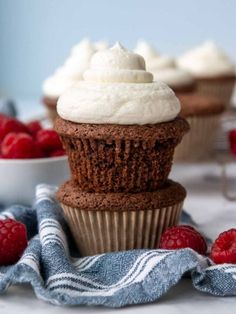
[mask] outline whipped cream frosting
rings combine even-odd
[[[90,61],[92,56],[96,51],[95,46],[87,39],[83,39],[79,44],[72,48],[71,54],[62,66],[56,70],[54,74],[45,80],[43,84],[43,92],[45,96],[54,98],[58,98],[65,90],[76,82],[83,79],[83,73],[89,66]]]
[[[199,77],[212,77],[220,75],[228,75],[235,74],[235,65],[231,59],[213,42],[207,42],[202,45],[193,49],[181,56],[178,60],[178,65],[183,68],[191,72],[194,76]]]
[[[178,114],[180,110],[180,104],[174,93],[166,84],[158,82],[153,82],[152,74],[146,71],[144,58],[127,50],[118,43],[115,46],[108,50],[97,52],[92,58],[89,69],[84,74],[84,81],[78,82],[66,91],[58,100],[57,109],[58,113],[63,119],[79,123],[110,124],[117,124],[128,125],[137,124],[141,125],[148,124],[153,124],[173,120]]]

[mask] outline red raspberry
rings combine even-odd
[[[49,154],[51,155],[48,156],[53,157],[64,156],[65,154],[65,150],[61,149],[60,150],[56,150]]]
[[[29,133],[29,131],[26,125],[25,125],[21,122],[13,118],[9,118],[8,116],[1,115],[0,120],[0,142],[3,141],[4,137],[9,133],[11,132],[18,133]]]
[[[234,155],[236,155],[236,130],[231,130],[229,133],[228,138],[229,136],[230,147],[231,153]]]
[[[35,144],[31,136],[27,134],[23,133],[9,133],[4,139],[1,145],[1,152],[4,158],[15,159],[19,159],[34,158],[35,156]]]
[[[22,255],[24,251],[27,246],[27,233],[25,225],[12,219],[7,219],[5,220],[0,220],[0,265],[7,265],[16,263]]]
[[[221,233],[215,241],[212,247],[211,252],[211,257],[213,261],[217,264],[227,263],[231,263],[235,264],[236,262],[236,229],[231,229],[222,233]]]
[[[28,123],[27,122],[27,126],[29,130],[32,135],[33,136],[35,137],[38,131],[42,129],[42,125],[41,124],[38,120],[33,120],[35,121],[32,121]]]
[[[36,142],[39,148],[41,148],[46,154],[50,155],[51,152],[58,150],[62,150],[62,144],[58,135],[54,130],[50,129],[43,129],[39,131],[36,136]]]
[[[181,225],[183,226],[176,226],[168,228],[163,234],[161,238],[160,244],[160,248],[163,249],[168,249],[172,250],[186,248],[191,248],[200,254],[206,255],[207,247],[206,242],[202,235],[196,230],[193,227],[185,225]]]

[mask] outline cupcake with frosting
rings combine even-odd
[[[57,195],[78,247],[82,255],[91,255],[105,252],[144,248],[154,248],[158,245],[162,232],[168,227],[178,223],[184,199],[186,195],[185,189],[179,184],[167,179],[170,171],[175,147],[179,143],[189,127],[185,119],[178,117],[180,110],[180,104],[173,91],[165,83],[153,82],[153,75],[146,71],[144,59],[140,56],[125,49],[119,43],[110,49],[98,52],[92,57],[89,69],[84,74],[84,81],[79,82],[65,92],[59,99],[57,107],[59,116],[56,120],[55,127],[61,138],[67,152],[72,175],[72,179],[61,186]]]
[[[235,65],[233,61],[217,46],[212,42],[207,42],[202,45],[191,50],[178,58],[178,65],[182,68],[189,71],[194,77],[196,79],[197,89],[200,94],[210,96],[214,96],[222,100],[225,104],[229,104],[232,94],[234,87],[236,75],[235,74]]]
[[[76,82],[82,80],[84,71],[89,67],[90,60],[92,56],[96,50],[94,45],[87,39],[83,39],[77,46],[73,47],[70,55],[63,65],[56,70],[54,74],[46,79],[43,83],[43,101],[48,111],[49,116],[53,122],[57,115],[56,106],[59,97],[65,90],[71,86]]]
[[[135,51],[144,57],[146,62],[147,69],[152,73],[154,77],[154,81],[161,81],[165,83],[176,93],[181,92],[179,93],[186,92],[192,92],[195,88],[194,79],[192,75],[187,71],[178,67],[176,63],[175,59],[165,55],[160,55],[151,45],[144,41],[139,41],[135,49]]]
[[[182,93],[177,95],[181,103],[181,109],[180,116],[185,117],[190,126],[190,132],[184,137],[182,142],[178,146],[175,151],[174,159],[178,161],[200,161],[212,159],[215,140],[216,140],[217,132],[222,114],[225,110],[225,103],[215,97],[198,95],[197,93]]]
[[[72,175],[82,189],[91,192],[139,192],[144,190],[153,191],[160,187],[166,180],[170,171],[175,146],[180,142],[183,136],[188,129],[188,125],[184,119],[179,118],[180,104],[174,93],[166,84],[159,82],[153,82],[153,75],[145,70],[145,60],[139,55],[126,50],[119,43],[108,50],[97,52],[91,59],[90,67],[84,74],[84,80],[77,83],[63,94],[59,99],[57,106],[59,117],[56,122],[55,127],[60,135],[68,154]]]

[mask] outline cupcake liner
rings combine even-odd
[[[108,252],[135,249],[153,249],[158,247],[161,235],[168,227],[178,224],[181,212],[183,202],[181,202],[171,206],[149,210],[125,211],[120,211],[86,210],[75,208],[62,204],[63,211],[68,222],[76,242],[78,249],[83,256],[98,254]]]
[[[57,116],[58,116],[57,111],[55,106],[55,108],[51,106],[46,106],[48,116],[51,121],[54,122]]]
[[[176,143],[172,141],[156,144],[160,147],[155,150],[155,144],[152,146],[144,141],[120,140],[109,141],[82,139],[73,139],[62,137],[62,142],[64,143],[68,156],[71,170],[74,180],[76,180],[81,189],[85,191],[96,192],[130,192],[153,191],[163,185],[167,178],[171,168],[174,150]],[[74,150],[69,149],[73,146]]]
[[[73,179],[75,180],[82,190],[90,192],[131,192],[154,191],[163,185],[167,179],[171,169],[173,156],[175,146],[181,141],[183,134],[189,129],[186,121],[180,119],[176,122],[170,123],[170,134],[163,138],[164,130],[167,134],[167,124],[157,130],[163,137],[152,135],[156,132],[153,126],[146,127],[142,126],[130,126],[100,125],[91,125],[89,131],[84,130],[82,124],[78,125],[71,123],[75,130],[73,134],[65,134],[61,129],[63,125],[70,127],[70,122],[61,119],[56,121],[55,128],[59,134],[67,154]],[[119,133],[123,131],[131,133],[123,135]],[[139,131],[139,138],[134,138]],[[102,134],[100,138],[96,138],[98,134]],[[97,134],[87,134],[92,131]],[[182,126],[177,126],[179,122]],[[146,134],[142,134],[146,131]]]
[[[180,144],[176,149],[174,156],[174,160],[179,161],[197,161],[209,159],[213,153],[214,144],[217,133],[218,126],[222,115],[220,114],[213,114],[215,115],[201,116],[193,116],[186,119],[190,125],[190,132],[185,136]]]
[[[43,100],[42,100],[45,107],[47,111],[49,119],[50,119],[53,123],[58,115],[57,112],[57,98],[54,98],[44,97]]]
[[[213,96],[219,99],[224,102],[227,107],[230,105],[230,101],[232,96],[235,84],[235,78],[231,78],[233,79],[218,80],[214,80],[208,79],[204,80],[198,79],[197,82],[197,92],[202,95],[211,96]]]

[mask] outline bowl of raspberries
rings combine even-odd
[[[44,128],[39,121],[35,120],[28,123],[24,123],[15,118],[0,113],[0,200],[0,204],[5,205],[16,203],[31,205],[34,199],[36,185],[42,183],[57,185],[66,180],[69,176],[69,171],[67,161],[67,157],[63,148],[58,134],[52,129]]]

